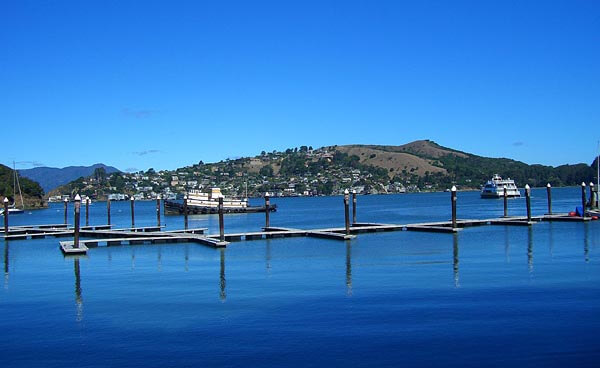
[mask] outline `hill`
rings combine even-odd
[[[278,195],[305,195],[336,194],[350,187],[362,193],[387,193],[411,191],[428,191],[443,190],[455,185],[462,189],[478,189],[496,173],[516,180],[518,185],[545,186],[548,182],[555,186],[577,185],[594,180],[595,170],[588,164],[565,165],[557,167],[533,165],[505,158],[488,158],[444,147],[428,140],[423,140],[397,146],[357,145],[331,146],[315,149],[305,146],[284,151],[263,152],[259,155],[211,163],[205,163],[201,161],[197,164],[172,170],[155,171],[151,168],[147,172],[131,173],[116,173],[100,177],[81,178],[55,190],[54,194],[73,194],[77,192],[96,198],[103,198],[112,193],[136,195],[140,198],[153,198],[156,194],[171,195],[193,189],[203,189],[214,186],[219,187],[228,195],[241,196],[259,196],[268,191]]]
[[[44,207],[47,205],[43,199],[44,191],[38,183],[29,179],[23,177],[19,177],[19,181],[24,203],[26,208],[39,208]],[[8,197],[11,204],[14,203],[15,197],[13,186],[14,175],[12,169],[4,165],[0,165],[0,199],[4,201],[4,197]],[[18,195],[18,188],[17,191],[17,204],[20,205]]]
[[[47,194],[53,189],[77,179],[81,177],[86,177],[92,175],[96,169],[103,168],[108,174],[121,171],[113,167],[99,163],[91,166],[71,166],[63,168],[42,167],[38,167],[30,169],[18,170],[22,177],[23,176],[38,182]]]

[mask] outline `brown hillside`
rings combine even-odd
[[[427,152],[427,156],[434,157],[440,157],[445,152],[449,152],[432,146],[422,145],[409,146],[410,144],[402,146],[389,146],[357,145],[337,146],[336,149],[341,152],[358,156],[361,163],[384,168],[389,171],[389,176],[392,177],[403,170],[420,176],[424,176],[426,172],[435,173],[437,172],[446,173],[446,169],[432,165],[433,160],[422,158],[414,154],[408,152],[402,148],[406,146],[412,149],[417,149],[423,152]],[[393,168],[393,172],[389,170]]]

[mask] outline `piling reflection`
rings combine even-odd
[[[510,237],[509,230],[509,226],[504,226],[504,232],[505,238],[504,236],[505,248],[505,259],[506,263],[510,263],[510,240],[509,242]]]
[[[9,244],[8,242],[4,242],[4,288],[6,289],[8,288],[9,276]]]
[[[528,269],[530,274],[534,273],[533,272],[533,230],[531,226],[529,226],[528,229],[528,245],[527,249],[528,263]]]
[[[160,272],[162,271],[162,248],[163,247],[159,246],[157,252],[157,271]]]
[[[131,249],[131,270],[135,270],[135,247],[130,247]]]
[[[75,291],[76,313],[76,321],[80,323],[83,319],[83,304],[81,284],[80,269],[80,261],[78,257],[74,259],[74,264],[75,286]]]
[[[220,251],[220,298],[223,303],[226,299],[226,288],[225,267],[225,250],[221,248]]]
[[[185,272],[188,272],[189,268],[188,266],[189,262],[189,246],[187,243],[184,248],[184,266]]]
[[[352,296],[352,246],[350,241],[346,241],[346,290],[347,296]]]
[[[271,271],[271,241],[270,239],[266,239],[265,257],[266,267],[267,274],[270,275]]]
[[[460,286],[459,273],[459,251],[458,234],[454,233],[453,236],[453,272],[455,288],[459,288]]]
[[[586,263],[589,263],[589,224],[590,223],[586,222],[584,224],[584,259]]]
[[[553,232],[554,234],[554,225],[552,221],[550,221],[548,227],[549,225],[549,254],[552,259],[553,257],[554,239]]]

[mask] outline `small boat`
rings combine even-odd
[[[267,208],[264,206],[248,206],[248,198],[242,199],[233,199],[224,197],[219,188],[212,188],[208,194],[199,190],[190,190],[187,194],[187,210],[188,214],[209,214],[218,213],[219,198],[223,198],[223,213],[243,213],[266,212]],[[184,200],[165,200],[164,204],[165,208],[165,214],[169,215],[174,214],[184,214]],[[270,211],[276,211],[276,204],[271,204],[268,209]]]
[[[13,160],[13,204],[9,205],[8,212],[9,215],[16,214],[20,214],[24,213],[24,203],[20,186],[18,175],[18,173],[15,168],[15,163]],[[19,194],[20,198],[21,206],[20,208],[16,206],[16,191],[18,187]],[[0,215],[4,216],[4,207],[0,211]]]
[[[488,180],[482,188],[481,193],[481,198],[500,198],[504,197],[504,191],[506,190],[507,197],[519,197],[521,196],[520,192],[515,183],[513,179],[502,179],[498,174],[494,174],[491,180]]]

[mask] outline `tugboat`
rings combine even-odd
[[[506,186],[507,197],[520,197],[521,195],[515,183],[515,181],[509,178],[507,179],[502,179],[498,174],[494,174],[491,180],[488,180],[482,188],[481,193],[481,198],[502,198],[504,195],[504,189]]]
[[[223,213],[243,213],[266,212],[267,208],[264,206],[248,206],[248,198],[242,199],[229,199],[224,197],[219,188],[212,188],[209,194],[198,190],[190,190],[187,194],[187,210],[188,214],[209,214],[218,213],[219,198],[223,198]],[[184,214],[184,204],[182,200],[165,200],[165,215]],[[267,210],[274,212],[277,208],[275,204],[271,204]]]

